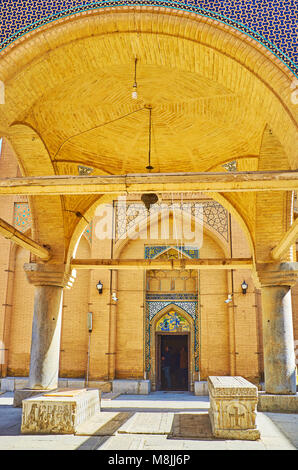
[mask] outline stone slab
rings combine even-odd
[[[75,397],[80,395],[86,392],[88,390],[86,389],[79,389],[73,390],[66,388],[64,389],[59,389],[52,391],[43,393],[43,396],[46,397]]]
[[[264,392],[259,392],[258,397],[258,405],[257,407],[258,411],[266,412],[289,413],[298,413],[298,392],[294,395],[285,395],[267,394]]]
[[[111,393],[107,392],[109,393],[102,393],[102,399],[105,400],[113,400],[117,398],[122,394],[120,393],[115,393],[109,392]]]
[[[127,394],[146,395],[150,393],[151,388],[151,384],[150,380],[128,380],[122,379],[124,380],[113,380],[112,385],[112,392],[114,393]]]
[[[29,381],[28,377],[6,377],[1,379],[1,391],[13,391],[19,389],[23,389],[28,388]],[[67,387],[72,388],[85,388],[86,384],[84,379],[74,378],[59,378],[58,382],[58,386],[62,388]],[[102,389],[103,386],[107,391],[111,391],[111,384],[108,382],[89,382],[87,387],[93,388],[97,388]]]
[[[14,384],[14,390],[24,389],[29,387],[29,379],[27,378],[23,378],[15,377]]]
[[[68,385],[68,379],[66,378],[59,378],[58,381],[58,387],[61,388],[66,388]]]
[[[14,377],[6,377],[1,379],[1,391],[14,391]]]
[[[100,390],[102,391],[100,392],[108,393],[112,391],[112,383],[108,381],[88,381],[88,388],[96,388]]]
[[[71,388],[72,389],[76,388],[81,389],[85,388],[85,380],[83,379],[68,379],[67,383],[67,387]]]
[[[170,434],[172,430],[172,426],[174,417],[174,413],[168,412],[164,413],[148,412],[137,412],[122,426],[119,428],[118,433],[121,434],[160,434],[158,435],[166,434]]]
[[[208,383],[210,402],[209,416],[214,437],[227,439],[252,440],[256,440],[261,437],[256,425],[256,413],[258,397],[258,392],[257,387],[241,377],[217,376],[212,376],[208,378]]]
[[[256,398],[258,397],[258,390],[256,386],[252,384],[241,376],[209,376],[208,379],[208,384],[209,394],[211,390],[211,392],[213,397],[224,397],[235,396],[239,397],[241,396],[249,398],[249,397]]]
[[[194,384],[194,395],[197,396],[208,396],[209,394],[208,386],[208,382],[206,381],[195,381]]]
[[[34,389],[30,389],[26,388],[28,389],[19,389],[14,391],[14,395],[13,406],[16,407],[22,407],[22,401],[31,397],[39,396],[43,395],[44,391]]]
[[[79,426],[90,418],[96,413],[100,411],[99,390],[85,390],[80,393],[73,393],[72,396],[63,396],[64,390],[61,395],[57,396],[57,392],[52,393],[48,393],[48,396],[42,396],[25,399],[22,403],[22,418],[21,433],[26,434],[74,434]]]

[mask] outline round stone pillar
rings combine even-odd
[[[37,286],[35,289],[34,312],[32,330],[32,336],[30,362],[29,389],[52,389],[58,387],[59,355],[60,351],[61,313],[62,307],[63,288],[54,286]]]
[[[65,264],[56,265],[31,263],[26,263],[24,267],[29,282],[35,286],[34,312],[33,318],[29,381],[29,389],[40,390],[48,390],[58,388],[61,323],[62,307],[63,289],[66,285],[70,286],[73,280],[69,273],[65,273]]]
[[[265,392],[271,394],[296,394],[296,372],[294,348],[291,293],[291,287],[284,285],[274,285],[272,286],[263,286],[261,290],[262,294],[263,337],[264,362],[265,384]]]

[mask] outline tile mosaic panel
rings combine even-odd
[[[0,22],[1,26],[0,37],[0,50],[6,47],[12,42],[28,32],[57,19],[73,14],[95,9],[124,5],[146,5],[161,6],[194,12],[199,15],[211,18],[233,27],[253,38],[262,44],[283,62],[294,73],[298,76],[297,52],[296,48],[297,40],[297,4],[295,0],[188,0],[181,1],[163,0],[113,0],[109,1],[67,0],[5,0],[0,3]]]
[[[13,224],[17,229],[23,233],[27,231],[31,226],[31,217],[30,212],[29,205],[27,202],[21,203],[19,202],[14,204]]]
[[[16,228],[22,232],[26,232],[31,226],[31,217],[29,205],[27,202],[19,202],[14,204],[13,224]],[[92,240],[92,220],[85,230],[84,234],[87,239],[91,244]]]
[[[92,221],[91,221],[85,230],[84,235],[90,243],[91,245],[92,241]]]
[[[176,300],[171,300],[150,301],[146,301],[147,307],[147,311],[149,320],[152,321],[156,314],[166,307],[171,304],[176,305],[182,309],[186,312],[195,320],[197,310],[198,302],[196,301],[181,301],[177,299]]]
[[[190,327],[189,324],[183,316],[179,314],[174,310],[168,312],[164,315],[162,317],[158,322],[156,326],[156,331],[167,332],[181,332],[190,331]]]
[[[199,257],[199,250],[195,248],[190,248],[183,246],[173,246],[163,245],[161,246],[145,246],[145,259],[153,259],[159,256],[164,253],[166,253],[169,248],[175,248],[176,251],[177,249],[177,256],[180,253],[189,257],[190,258],[194,259],[198,259]]]
[[[183,211],[187,212],[200,221],[213,229],[226,241],[228,241],[229,234],[228,225],[228,211],[219,203],[213,200],[202,200],[200,201],[188,202],[183,205]],[[147,211],[143,204],[137,203],[118,204],[116,201],[116,241],[121,238],[125,237],[125,234],[135,226],[133,225],[140,224],[147,216]],[[150,210],[152,214],[160,211],[162,206],[158,203],[152,206]],[[172,203],[167,203],[163,202],[162,205],[168,204],[170,207]]]

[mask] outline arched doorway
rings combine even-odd
[[[180,306],[172,302],[157,313],[150,323],[149,329],[150,341],[149,347],[150,363],[150,368],[148,377],[151,381],[152,390],[177,391],[185,391],[192,390],[196,372],[196,365],[198,362],[198,337],[196,325],[197,321]],[[169,364],[170,383],[167,382],[164,359],[167,348],[169,352],[168,358]]]
[[[174,308],[171,308],[168,312],[163,315],[156,323],[156,389],[161,390],[189,391],[189,379],[190,375],[189,371],[190,359],[190,332],[191,328],[189,323],[185,317]]]

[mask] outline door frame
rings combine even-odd
[[[161,390],[161,336],[187,336],[187,344],[188,366],[188,382],[186,391],[190,391],[191,387],[191,375],[190,370],[191,372],[190,362],[191,354],[190,356],[191,335],[191,331],[181,332],[166,332],[156,331],[155,334],[155,377],[156,391]]]
[[[150,381],[152,391],[157,390],[157,369],[156,371],[157,363],[157,337],[156,333],[167,334],[175,335],[176,334],[189,333],[189,357],[188,366],[189,375],[188,379],[189,383],[189,391],[193,391],[194,381],[198,373],[195,369],[195,345],[198,344],[198,339],[195,326],[195,319],[187,312],[173,302],[164,307],[149,320],[144,340],[145,342],[145,352],[146,350],[146,346],[147,334],[148,336],[148,353],[150,364],[147,377]],[[185,318],[190,326],[189,331],[174,331],[170,332],[156,331],[157,324],[164,314],[171,310],[174,310]]]

